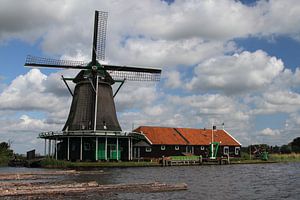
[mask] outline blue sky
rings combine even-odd
[[[266,143],[272,145],[286,144],[299,135],[300,125],[300,29],[298,23],[300,19],[300,3],[296,0],[280,1],[276,0],[264,1],[245,0],[241,1],[226,0],[218,1],[145,1],[115,2],[90,0],[84,4],[80,1],[40,1],[30,0],[26,2],[0,0],[0,69],[0,141],[13,141],[13,148],[20,154],[35,147],[39,153],[43,151],[43,142],[36,138],[39,132],[61,130],[68,114],[71,99],[59,76],[74,76],[76,72],[67,70],[33,69],[23,67],[27,54],[39,56],[89,61],[92,36],[93,16],[95,9],[109,11],[106,62],[113,64],[135,65],[160,67],[163,71],[162,80],[158,83],[142,83],[128,82],[122,89],[116,99],[119,120],[124,130],[130,130],[132,126],[149,125],[183,127],[209,128],[211,123],[220,124],[225,123],[225,128],[244,145],[256,143]],[[11,8],[16,11],[14,15],[10,13]]]

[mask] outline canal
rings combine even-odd
[[[119,168],[103,169],[104,173],[84,173],[74,176],[60,176],[59,178],[65,182],[77,182],[96,181],[101,184],[128,183],[146,183],[155,181],[169,183],[185,183],[189,186],[187,191],[183,191],[156,193],[113,193],[108,195],[102,196],[91,194],[87,194],[83,198],[96,199],[131,199],[214,199],[222,200],[231,199],[299,199],[300,195],[300,162],[296,163],[253,164],[233,165],[195,166],[159,167]],[[38,169],[15,168],[0,168],[0,173],[9,172],[14,172],[28,170],[36,170]],[[82,197],[67,197],[70,199],[81,199]]]

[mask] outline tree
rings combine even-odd
[[[292,151],[291,146],[289,145],[282,145],[280,149],[281,153],[291,153]]]
[[[291,143],[290,143],[292,151],[298,153],[300,153],[300,137],[295,138]]]

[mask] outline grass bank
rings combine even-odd
[[[300,153],[292,153],[288,154],[271,154],[269,155],[269,159],[270,161],[281,162],[300,162]]]
[[[90,168],[98,168],[117,167],[144,167],[161,166],[156,162],[145,162],[147,161],[135,162],[131,161],[131,162],[122,161],[118,162],[74,162],[64,161],[52,159],[45,159],[40,162],[41,166],[41,167],[48,168],[60,168],[71,169]]]
[[[256,158],[255,159],[252,155],[251,159],[248,153],[246,153],[242,152],[241,157],[242,158],[235,158],[231,159],[231,163],[234,164],[251,164],[266,163],[285,162],[300,162],[300,154],[295,153],[285,154],[269,154],[268,156],[268,160],[263,160]]]
[[[48,159],[44,159],[39,163],[40,167],[47,168],[51,168],[74,169],[81,169],[98,168],[121,167],[145,167],[162,166],[156,162],[152,162],[146,161],[136,162],[132,161],[130,162],[126,161],[114,162],[73,162],[58,160],[47,158]],[[290,154],[271,154],[269,155],[269,159],[266,161],[258,159],[250,158],[249,154],[242,154],[241,158],[235,158],[231,159],[230,163],[233,164],[261,164],[265,163],[288,162],[300,162],[300,154],[292,153]]]

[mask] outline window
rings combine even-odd
[[[223,153],[226,155],[230,154],[229,153],[229,147],[228,146],[224,146]]]
[[[150,147],[146,147],[145,150],[147,152],[151,152],[152,150],[152,148]]]
[[[239,155],[240,153],[240,147],[235,147],[235,155]]]
[[[179,150],[179,146],[175,146],[175,150]]]
[[[201,146],[201,150],[204,150],[206,148],[203,146]]]
[[[89,151],[90,149],[90,143],[84,143],[84,149],[85,151]]]
[[[161,148],[161,150],[165,150],[166,149],[165,145],[162,145]]]

